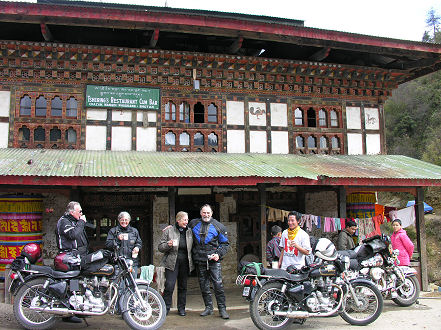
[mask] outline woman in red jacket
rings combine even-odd
[[[392,221],[393,233],[391,237],[392,249],[399,249],[399,254],[398,259],[400,262],[399,266],[409,266],[410,262],[410,257],[411,259],[414,249],[414,245],[407,235],[406,231],[402,228],[402,224],[400,219],[396,219]]]

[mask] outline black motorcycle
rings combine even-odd
[[[354,278],[363,277],[372,280],[380,291],[385,299],[390,299],[400,306],[409,306],[416,302],[419,296],[420,290],[420,285],[417,276],[417,272],[414,268],[406,266],[399,266],[399,262],[398,258],[399,250],[392,250],[389,236],[383,235],[377,235],[365,240],[362,245],[353,250],[342,251],[338,251],[339,254],[351,257],[351,267],[352,274],[349,275]]]
[[[40,266],[35,264],[37,258],[28,258],[25,254],[18,257],[11,265],[10,277],[12,281],[9,290],[15,297],[13,309],[16,320],[26,329],[48,329],[55,326],[59,316],[63,317],[70,316],[84,317],[89,316],[99,316],[107,314],[121,314],[128,326],[133,329],[148,330],[160,328],[165,321],[166,315],[165,303],[162,297],[157,291],[150,287],[150,282],[134,278],[131,273],[133,261],[118,255],[115,251],[110,258],[111,262],[95,272],[85,274],[82,270],[58,271],[48,266]]]
[[[376,320],[382,312],[383,300],[381,293],[371,281],[360,278],[350,280],[347,276],[350,262],[348,257],[337,255],[334,244],[325,238],[321,238],[316,245],[314,254],[323,262],[304,267],[295,274],[279,269],[268,269],[256,268],[255,272],[252,265],[248,274],[239,275],[236,281],[237,285],[244,285],[243,296],[250,301],[250,313],[253,323],[260,329],[283,329],[294,322],[303,324],[308,317],[326,317],[338,314],[348,323],[354,325],[367,325]]]

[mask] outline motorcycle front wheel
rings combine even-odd
[[[405,283],[397,291],[397,297],[392,299],[394,302],[400,306],[406,307],[411,305],[415,303],[419,296],[420,292],[420,287],[418,279],[414,276],[410,276],[405,278]]]
[[[345,321],[352,325],[357,325],[361,326],[369,324],[375,321],[381,314],[383,307],[383,298],[380,291],[378,289],[373,283],[365,282],[361,282],[353,281],[351,284],[358,302],[356,302],[350,291],[344,296],[345,301],[343,302],[344,306],[344,310],[342,311],[341,316]]]
[[[272,314],[276,311],[287,311],[289,307],[289,301],[285,294],[281,291],[282,285],[281,283],[268,283],[259,289],[256,294],[253,301],[250,304],[250,312],[251,318],[256,327],[260,329],[283,329],[289,326],[294,320],[284,316],[279,316]]]
[[[154,288],[141,285],[137,287],[139,288],[141,295],[147,306],[147,308],[143,308],[135,292],[127,292],[122,298],[122,302],[123,318],[130,327],[131,329],[142,330],[150,330],[159,329],[165,321],[166,317],[166,308],[165,303],[162,297]]]
[[[54,314],[31,310],[30,307],[48,307],[48,299],[46,298],[49,294],[43,286],[46,281],[46,278],[37,278],[26,283],[20,288],[15,297],[13,308],[14,315],[18,323],[22,326],[27,329],[40,330],[52,328],[57,321],[57,319]]]

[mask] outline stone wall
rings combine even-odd
[[[43,263],[46,265],[53,265],[53,259],[58,252],[58,248],[56,240],[56,236],[55,232],[58,219],[64,214],[67,205],[70,201],[69,197],[65,195],[59,194],[43,194],[43,208],[44,210],[42,220],[43,242]]]

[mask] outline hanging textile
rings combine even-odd
[[[347,216],[353,218],[360,218],[358,219],[366,218],[370,218],[375,216],[375,210],[376,196],[375,192],[361,192],[359,193],[352,193],[347,196]]]
[[[389,214],[392,221],[395,219],[400,219],[402,223],[402,227],[405,228],[409,226],[414,224],[416,219],[414,206],[412,206],[396,211],[391,211]]]

